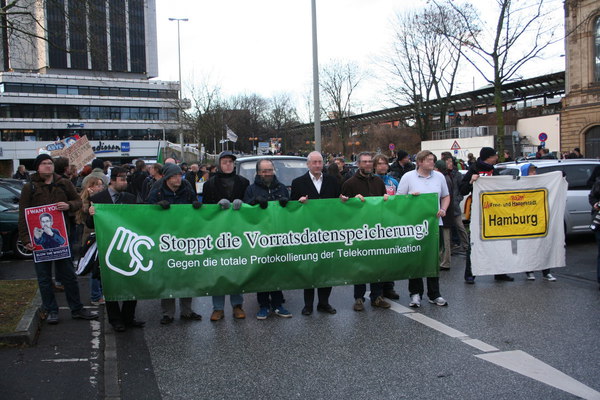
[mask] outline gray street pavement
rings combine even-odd
[[[0,349],[0,364],[7,373],[0,375],[0,398],[243,399],[253,398],[362,399],[372,398],[509,399],[553,399],[600,398],[600,313],[600,294],[595,274],[597,247],[591,236],[569,238],[567,248],[567,267],[552,271],[559,281],[547,282],[536,272],[536,281],[527,281],[524,274],[514,274],[515,282],[494,282],[493,277],[478,277],[475,285],[466,285],[462,280],[464,257],[453,257],[452,269],[441,273],[441,292],[451,305],[439,308],[426,302],[417,310],[408,308],[407,281],[396,282],[396,289],[402,296],[389,310],[373,309],[367,300],[364,313],[353,312],[352,287],[334,287],[331,303],[339,312],[335,315],[316,313],[307,317],[299,314],[303,304],[301,291],[285,291],[286,307],[295,315],[290,320],[273,316],[262,322],[254,318],[258,309],[254,294],[245,296],[246,320],[234,320],[227,302],[226,318],[216,323],[208,321],[211,311],[211,298],[194,298],[194,309],[205,317],[200,323],[177,320],[170,326],[161,326],[159,300],[138,302],[138,319],[147,321],[146,328],[115,334],[104,322],[101,328],[99,361],[95,363],[94,342],[98,329],[88,322],[67,320],[55,327],[43,325],[38,345],[29,349]],[[73,336],[51,337],[56,327],[73,332]],[[70,390],[55,391],[54,380],[62,380]],[[7,262],[0,262],[0,279],[6,279]]]

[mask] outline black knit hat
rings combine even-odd
[[[403,150],[398,150],[397,155],[397,160],[399,161],[410,155],[405,151]]]
[[[493,148],[489,147],[483,147],[480,152],[480,157],[481,161],[484,161],[493,156],[497,154],[497,153]]]
[[[103,169],[104,167],[104,161],[102,160],[103,159],[97,158],[93,160],[91,165],[93,170],[94,169],[98,168]]]
[[[42,161],[46,160],[50,160],[53,162],[54,162],[52,158],[49,154],[42,154],[38,155],[34,162],[34,168],[37,173],[38,168]]]

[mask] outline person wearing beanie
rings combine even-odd
[[[494,167],[498,160],[498,156],[494,148],[484,147],[480,151],[480,157],[476,160],[475,164],[471,165],[462,180],[460,187],[460,194],[466,196],[472,193],[473,189],[473,183],[481,176],[496,176],[500,174]],[[467,251],[464,278],[466,283],[473,284],[475,283],[475,278],[472,273],[471,266],[471,253],[470,240]],[[494,277],[496,281],[513,281],[515,279],[506,274],[496,274]],[[478,201],[480,200],[472,197],[472,201]]]
[[[69,179],[64,178],[54,172],[54,162],[49,154],[41,154],[35,159],[34,166],[37,172],[32,175],[30,182],[25,185],[22,190],[19,205],[19,238],[29,251],[36,250],[31,241],[24,210],[31,207],[37,207],[51,204],[55,204],[57,209],[62,212],[66,220],[69,211],[74,212],[81,208],[82,202],[75,188]],[[35,262],[35,268],[44,311],[47,313],[47,323],[56,325],[59,321],[59,310],[52,284],[52,265],[54,264],[57,278],[61,281],[71,313],[72,319],[97,319],[99,315],[88,312],[81,303],[78,283],[71,258],[63,258],[63,259]]]
[[[234,210],[240,210],[245,192],[249,185],[249,180],[235,173],[235,164],[236,156],[230,151],[223,151],[218,158],[218,168],[216,174],[209,178],[203,187],[203,204],[219,204],[222,209],[228,209],[232,203]],[[213,308],[213,312],[211,315],[210,320],[214,322],[224,318],[224,314],[225,296],[212,296]],[[233,309],[233,316],[237,319],[245,319],[245,313],[242,307],[243,303],[243,296],[240,294],[232,294],[229,299]]]
[[[398,150],[397,155],[396,161],[394,161],[390,167],[389,173],[395,180],[399,181],[405,173],[415,169],[414,164],[409,160],[409,155],[406,151],[402,150]]]
[[[165,163],[162,169],[163,177],[154,183],[148,195],[147,203],[160,205],[163,209],[168,210],[172,204],[194,204],[197,202],[195,192],[187,180],[182,179],[182,172],[180,167],[173,163]],[[176,299],[161,299],[162,318],[159,322],[164,325],[168,325],[174,321],[174,316],[176,308]],[[183,320],[189,320],[200,321],[203,317],[192,310],[192,298],[179,298],[180,310],[180,318]]]
[[[408,194],[433,193],[437,193],[439,197],[439,209],[436,214],[439,220],[438,225],[443,226],[442,220],[446,215],[450,202],[450,193],[446,178],[439,172],[434,170],[435,164],[435,156],[430,150],[422,150],[416,155],[417,169],[406,173],[402,178],[399,184],[397,194],[404,195]],[[438,306],[447,306],[448,302],[442,297],[439,286],[439,277],[426,277],[428,302]],[[421,306],[421,300],[424,293],[424,289],[423,278],[410,278],[408,287],[411,300],[408,307],[417,308]]]

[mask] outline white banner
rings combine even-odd
[[[471,250],[472,271],[474,276],[508,273],[514,273],[562,267],[566,266],[565,257],[564,213],[568,186],[560,171],[551,173],[522,177],[503,176],[481,177],[473,184],[473,198],[471,218]]]

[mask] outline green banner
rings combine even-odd
[[[277,202],[270,202],[266,209],[244,204],[240,210],[222,210],[216,205],[204,205],[198,210],[189,205],[173,205],[167,211],[156,205],[130,205],[96,204],[95,222],[104,294],[107,300],[174,298],[311,288],[397,280],[418,277],[437,276],[438,272],[438,199],[437,194],[423,194],[419,196],[405,195],[392,196],[385,203],[382,197],[368,197],[364,203],[355,198],[343,203],[338,199],[309,200],[305,205],[293,200],[283,207]]]

